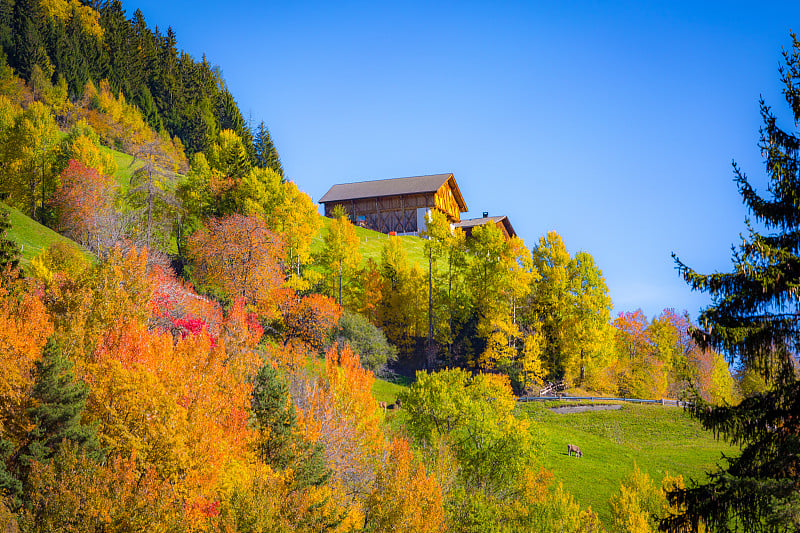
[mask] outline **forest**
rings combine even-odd
[[[612,299],[600,268],[586,251],[571,252],[555,230],[541,236],[532,248],[489,223],[466,235],[433,210],[420,237],[381,236],[380,256],[365,257],[359,230],[342,211],[323,219],[316,204],[285,173],[268,127],[245,120],[218,67],[180,51],[174,31],[148,27],[141,10],[128,17],[119,1],[0,0],[0,527],[4,531],[638,531],[762,530],[791,532],[800,522],[796,488],[797,419],[767,409],[774,404],[791,412],[797,395],[797,369],[790,326],[771,336],[728,317],[726,303],[759,281],[777,302],[796,286],[769,276],[785,258],[781,237],[754,235],[741,254],[737,279],[700,275],[676,260],[691,287],[724,296],[693,324],[688,314],[668,307],[650,319],[639,309],[612,315]],[[544,464],[546,431],[517,407],[517,399],[561,379],[574,394],[689,401],[691,415],[735,445],[765,447],[751,465],[746,453],[703,483],[690,483],[676,471],[655,480],[637,467],[607,496],[612,516],[605,521],[576,499]],[[45,243],[37,255],[26,257],[12,213],[67,237]],[[731,510],[727,515],[708,507],[710,485],[732,481],[744,484],[730,491]],[[744,479],[768,485],[748,467],[775,481],[770,500],[753,507]],[[741,176],[739,188],[755,209],[766,209]],[[797,71],[798,41],[785,55],[787,70]],[[784,468],[774,468],[774,451],[788,447]],[[784,75],[788,98],[800,94],[793,77]],[[392,400],[377,402],[375,389],[391,389]]]

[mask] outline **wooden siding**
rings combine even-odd
[[[454,194],[453,187],[450,180],[446,181],[436,193],[434,199],[434,205],[429,207],[435,207],[444,213],[451,223],[460,221],[460,209]]]
[[[434,193],[420,193],[326,202],[324,206],[325,216],[332,217],[335,206],[340,205],[344,208],[354,223],[360,223],[370,229],[384,233],[394,232],[403,233],[416,232],[420,230],[417,226],[417,209],[422,208],[436,208],[445,214],[451,223],[460,221],[460,210],[449,179]]]
[[[433,194],[414,194],[353,200],[338,202],[325,202],[325,216],[332,217],[336,205],[342,205],[354,223],[361,223],[367,228],[384,233],[394,232],[403,233],[417,232],[417,209],[431,207],[433,203]],[[363,223],[359,217],[363,217]]]

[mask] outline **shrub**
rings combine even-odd
[[[397,348],[390,344],[382,330],[373,325],[362,315],[345,311],[340,319],[338,328],[334,329],[333,340],[340,343],[348,342],[353,351],[359,354],[362,366],[372,371],[376,370],[382,367],[389,361],[395,360],[397,356]]]

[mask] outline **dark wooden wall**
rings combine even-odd
[[[388,233],[394,231],[400,233],[417,232],[417,209],[434,207],[434,193],[421,194],[401,195],[325,203],[325,216],[332,217],[335,205],[342,205],[353,223],[359,223],[360,217],[364,217],[363,224],[367,228],[384,233]]]

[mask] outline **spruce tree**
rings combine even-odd
[[[28,412],[34,426],[29,435],[29,443],[24,447],[20,457],[23,467],[30,460],[41,462],[48,461],[55,455],[63,441],[67,440],[79,445],[91,456],[99,458],[103,455],[96,433],[96,429],[80,423],[88,394],[88,387],[80,381],[76,381],[72,369],[73,365],[62,355],[60,347],[52,337],[45,347],[42,359],[36,361],[34,373],[35,377],[32,395],[35,402]]]
[[[275,368],[270,365],[264,365],[255,376],[251,401],[254,423],[260,433],[257,452],[263,462],[279,469],[291,467],[294,472],[294,482],[296,487],[317,486],[328,480],[329,473],[324,464],[323,450],[320,444],[310,444],[298,433],[296,413],[294,407],[290,402],[288,384]]]
[[[8,267],[13,269],[18,268],[19,262],[20,250],[18,244],[9,238],[8,231],[11,227],[9,219],[9,211],[0,206],[0,271]]]
[[[274,170],[283,178],[284,172],[277,152],[268,129],[262,121],[259,125],[256,133],[254,142],[255,148],[255,153],[258,167],[263,168],[270,168]]]
[[[762,99],[760,105],[763,119],[760,147],[765,158],[768,179],[767,196],[757,193],[744,173],[734,164],[735,178],[744,201],[758,226],[747,223],[748,234],[733,254],[734,268],[732,272],[700,275],[675,258],[681,273],[691,288],[711,294],[713,303],[701,313],[699,321],[703,328],[692,333],[701,346],[723,350],[731,361],[762,375],[770,386],[767,391],[750,396],[737,405],[710,406],[697,396],[692,399],[691,413],[718,436],[743,448],[739,457],[726,458],[726,463],[710,474],[708,482],[669,493],[670,502],[683,506],[682,514],[664,519],[660,527],[667,531],[697,530],[702,521],[713,531],[779,532],[800,530],[800,383],[797,370],[797,355],[800,349],[800,204],[800,133],[780,129],[774,114]],[[792,33],[792,49],[782,51],[785,63],[780,69],[784,96],[792,111],[795,128],[800,124],[800,43]]]

